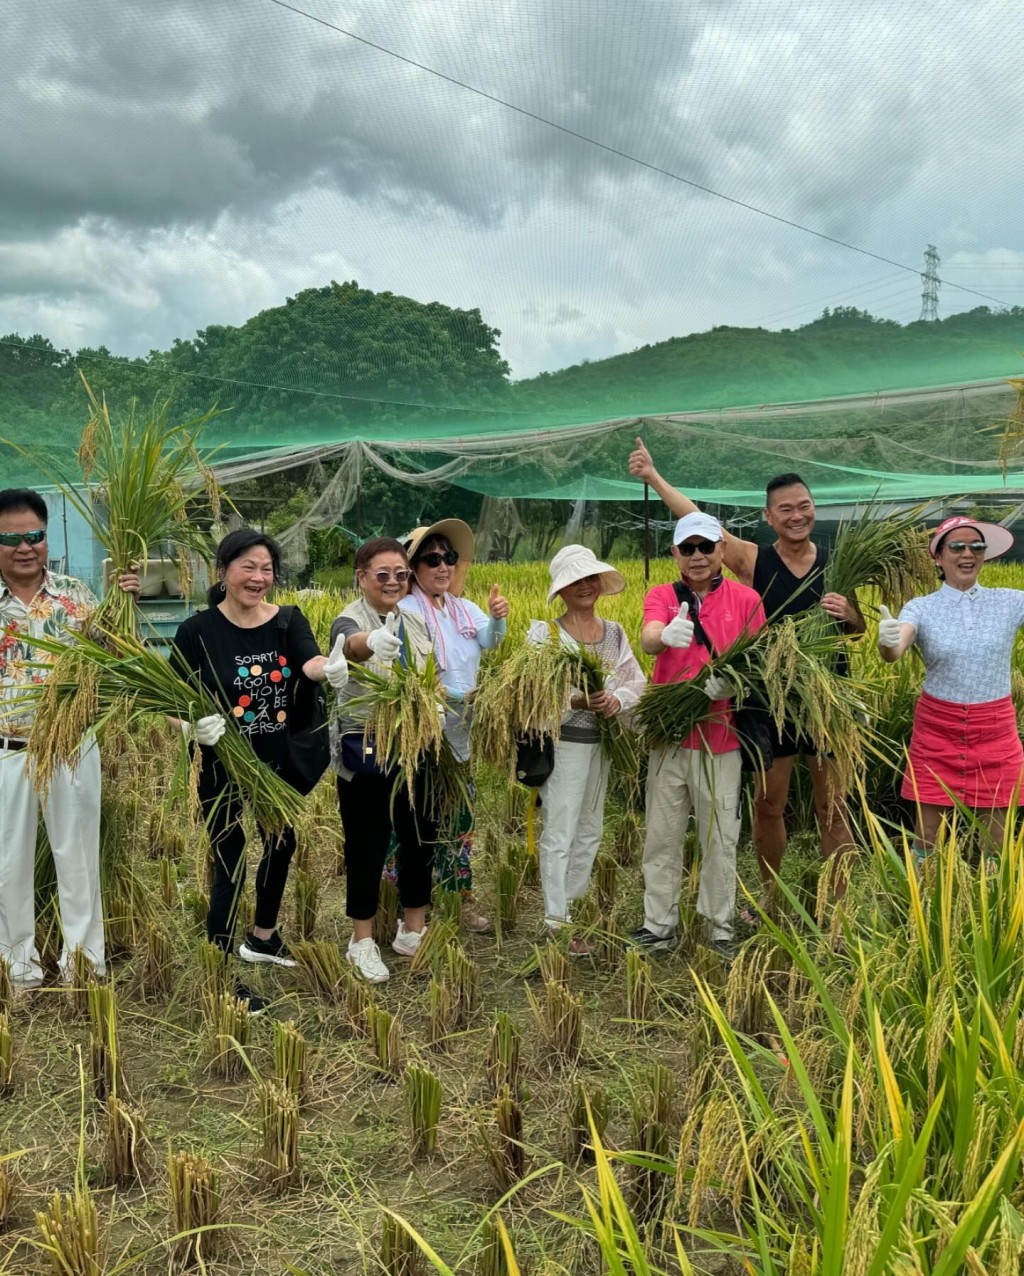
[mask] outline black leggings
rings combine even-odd
[[[243,807],[241,802],[236,798],[219,763],[211,766],[205,757],[200,777],[199,792],[211,846],[211,884],[207,923],[207,938],[229,954],[233,947],[239,903],[246,875],[245,836],[242,823]],[[296,845],[295,831],[290,826],[280,833],[269,833],[259,825],[263,848],[255,880],[255,922],[256,927],[273,929],[276,925],[291,861]]]
[[[351,780],[337,779],[339,807],[344,834],[344,850],[347,886],[346,914],[354,920],[371,920],[377,911],[381,878],[393,830],[397,840],[396,863],[399,899],[403,908],[419,908],[430,904],[434,850],[437,834],[437,823],[419,800],[413,806],[406,785],[395,786],[394,777],[374,774],[355,774]]]

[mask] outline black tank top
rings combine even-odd
[[[761,597],[769,625],[788,616],[796,616],[819,604],[824,594],[824,573],[828,560],[828,548],[816,545],[817,557],[814,566],[802,577],[795,576],[781,558],[774,545],[758,546],[752,581],[753,587]]]

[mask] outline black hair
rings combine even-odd
[[[281,569],[281,552],[277,541],[272,537],[253,528],[244,527],[228,533],[219,543],[216,550],[215,565],[219,573],[223,573],[231,563],[253,548],[261,545],[269,552],[273,567],[275,584],[279,581]],[[223,597],[224,591],[222,583],[216,583],[209,589],[207,600],[209,607],[217,605]]]
[[[783,488],[799,485],[805,487],[810,495],[810,488],[800,475],[794,472],[786,472],[778,475],[769,480],[766,486],[765,493],[766,507],[771,506],[771,497],[774,492]]]
[[[355,554],[354,565],[355,570],[365,570],[376,555],[384,553],[400,553],[408,563],[408,556],[405,546],[395,538],[381,536],[372,538],[361,545]]]
[[[0,489],[0,515],[11,513],[27,511],[36,515],[45,527],[48,523],[48,509],[45,501],[41,494],[31,489],[24,488]]]
[[[454,547],[448,538],[443,533],[433,533],[422,541],[410,561],[412,566],[416,565],[424,555],[432,550],[439,550],[444,553],[454,549]]]

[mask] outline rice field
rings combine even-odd
[[[730,968],[697,942],[695,874],[684,882],[679,949],[655,960],[626,950],[622,937],[642,921],[642,809],[621,794],[609,798],[604,845],[580,919],[595,940],[595,959],[577,963],[545,941],[535,861],[527,851],[526,792],[480,767],[474,857],[479,907],[500,923],[491,937],[467,932],[451,899],[437,898],[428,950],[413,964],[384,950],[392,981],[370,989],[348,978],[339,820],[329,780],[308,800],[281,925],[302,958],[298,971],[242,968],[273,1004],[269,1015],[248,1019],[203,941],[206,880],[204,837],[189,808],[179,741],[157,723],[106,738],[103,851],[108,940],[116,955],[110,984],[96,985],[82,960],[74,982],[16,1000],[0,974],[0,1272],[107,1273],[388,1273],[686,1273],[1019,1273],[1024,1255],[1024,840],[1012,830],[997,874],[987,877],[973,864],[973,829],[961,822],[919,879],[906,871],[892,774],[870,763],[855,812],[861,849],[842,911],[826,907],[805,796],[795,793],[781,919],[758,930]],[[467,593],[480,601],[496,580],[513,604],[509,642],[519,641],[530,618],[547,617],[545,564],[474,567]],[[906,738],[920,674],[912,660],[882,667],[868,637],[855,652],[859,675],[886,680],[878,720],[895,739]],[[599,604],[638,641],[643,567],[627,563],[628,592]],[[39,856],[39,939],[48,970],[57,969],[52,874]],[[322,643],[342,600],[331,594],[300,598]],[[1024,567],[991,565],[984,582],[1024,587]],[[745,847],[740,876],[756,895],[754,860]],[[394,893],[384,892],[380,931],[393,925]],[[671,580],[671,562],[656,562],[651,580]],[[687,866],[696,868],[694,837],[686,836]]]

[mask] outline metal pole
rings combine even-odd
[[[650,577],[650,509],[649,484],[644,482],[644,526],[643,539],[644,571],[645,583],[649,583]]]

